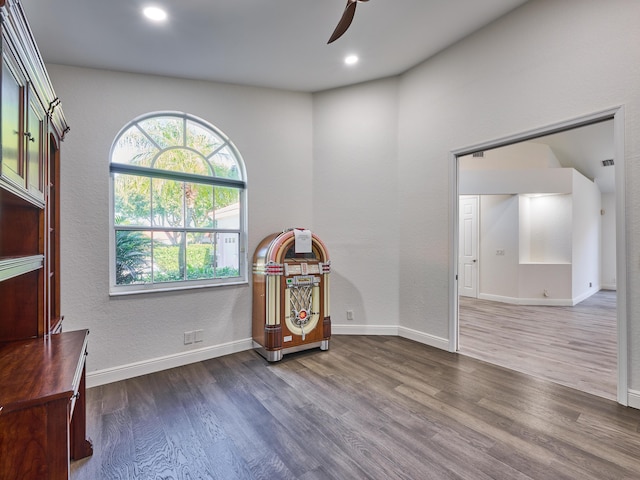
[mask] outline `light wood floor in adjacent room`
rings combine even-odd
[[[617,396],[617,340],[616,291],[602,290],[574,307],[541,306],[522,306],[465,297],[460,297],[459,315],[460,341],[460,353],[543,378],[590,393],[615,400]]]
[[[313,350],[285,356],[282,362],[268,364],[252,350],[87,390],[88,433],[94,440],[94,456],[72,463],[72,480],[127,479],[146,480],[155,479],[277,479],[472,480],[569,480],[637,479],[640,471],[640,411],[620,406],[614,402],[469,357],[439,350],[398,337],[333,336],[330,351]]]

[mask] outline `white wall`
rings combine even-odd
[[[636,86],[640,77],[640,31],[636,25],[640,14],[640,2],[633,0],[602,1],[598,0],[532,1],[402,76],[399,97],[399,193],[400,231],[412,230],[415,234],[404,239],[400,252],[400,324],[404,326],[448,338],[451,300],[448,284],[453,242],[450,237],[452,215],[450,170],[451,152],[623,105],[624,111],[625,172],[628,238],[628,292],[640,290],[640,218],[631,206],[640,204],[640,91]],[[628,303],[631,388],[640,389],[640,298],[631,296]]]
[[[600,283],[602,288],[616,290],[616,242],[615,193],[607,193],[601,195],[601,204],[603,213],[601,217],[602,232],[601,235],[601,272]]]
[[[528,213],[527,217],[521,217],[520,222],[528,224],[529,242],[529,253],[523,256],[529,257],[527,262],[536,263],[572,263],[572,239],[577,238],[572,227],[573,212],[582,209],[575,194],[564,194],[562,195],[548,195],[528,197],[524,196],[519,199],[523,203],[529,203]]]
[[[508,170],[561,168],[561,165],[551,148],[544,144],[525,141],[490,150],[483,152],[483,157],[475,157],[472,155],[465,155],[458,158],[460,171],[477,170]]]
[[[576,172],[574,176],[573,195],[574,200],[573,211],[572,245],[571,249],[572,255],[572,295],[575,300],[580,301],[597,292],[600,288],[600,270],[601,218],[600,214],[601,206],[601,195],[598,187],[593,182]]]
[[[480,200],[480,264],[479,298],[523,305],[573,305],[572,284],[573,272],[572,261],[572,194],[535,197],[512,195],[481,195]],[[503,251],[504,255],[497,255],[498,250]]]
[[[572,285],[573,269],[572,262],[573,228],[573,211],[581,206],[572,194],[529,196],[523,195],[519,196],[520,212],[520,263],[518,271],[519,278],[518,297],[513,303],[536,305],[573,305]]]
[[[351,88],[328,91],[314,95],[314,146],[313,213],[314,223],[323,233],[323,238],[330,252],[332,264],[331,285],[331,315],[334,332],[349,332],[356,328],[358,332],[386,333],[397,333],[398,317],[398,248],[413,231],[400,231],[398,227],[396,158],[397,154],[397,79],[388,79]],[[354,320],[346,322],[346,310],[353,310]]]
[[[109,176],[109,150],[116,133],[130,120],[144,113],[162,110],[184,111],[207,120],[223,131],[236,145],[244,159],[248,176],[249,262],[259,241],[268,234],[292,226],[306,226],[315,230],[312,221],[312,96],[306,94],[68,67],[49,64],[48,68],[71,128],[62,145],[61,233],[62,303],[65,330],[90,328],[88,372],[131,368],[115,375],[140,372],[138,363],[158,362],[173,357],[179,362],[181,355],[201,349],[206,349],[248,348],[251,335],[251,285],[229,286],[169,293],[154,293],[110,298],[108,294]],[[183,346],[183,331],[204,329],[204,342]],[[306,189],[306,195],[300,195],[301,189]]]
[[[477,170],[465,170],[459,172],[459,193],[464,195],[473,194],[505,194],[528,193],[564,193],[571,192],[574,168],[533,168],[531,169]]]
[[[558,305],[562,305],[569,306],[573,305],[572,296],[572,265],[568,263],[564,264],[552,264],[548,263],[536,264],[521,264],[519,270],[519,283],[518,287],[520,296],[523,304]],[[547,296],[543,295],[546,290]]]

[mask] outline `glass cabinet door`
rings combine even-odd
[[[26,139],[26,155],[27,177],[28,189],[31,194],[40,200],[44,200],[44,184],[43,153],[42,142],[43,136],[42,132],[44,123],[44,113],[38,102],[30,98],[28,111],[27,128],[24,135]]]
[[[24,166],[22,162],[22,152],[23,138],[21,125],[22,121],[22,114],[21,110],[24,84],[14,72],[16,71],[9,59],[5,57],[2,62],[2,101],[0,114],[2,122],[1,135],[2,153],[0,174],[24,189],[26,185]]]

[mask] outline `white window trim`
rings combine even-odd
[[[109,296],[121,296],[197,289],[248,284],[248,267],[247,248],[248,236],[247,229],[248,225],[247,214],[248,210],[247,199],[247,179],[244,161],[239,151],[230,139],[217,128],[208,122],[187,113],[170,111],[160,111],[146,114],[132,120],[123,127],[114,138],[109,154],[109,256]],[[234,158],[237,160],[241,181],[222,179],[215,180],[216,185],[239,188],[240,215],[239,240],[239,277],[190,280],[171,282],[163,282],[148,284],[138,284],[116,285],[114,194],[114,171],[111,171],[113,150],[122,134],[135,124],[150,118],[167,116],[184,118],[199,124],[225,140],[225,145],[233,152]],[[135,174],[137,170],[141,173],[146,169],[117,163],[113,170],[123,172],[128,171]],[[166,178],[180,178],[180,172],[168,172]],[[218,230],[223,233],[225,229]],[[159,174],[156,178],[163,176]]]

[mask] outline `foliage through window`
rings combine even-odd
[[[138,118],[125,127],[117,136],[112,147],[110,167],[112,182],[112,293],[120,293],[246,282],[245,241],[245,181],[244,166],[237,150],[227,137],[204,121],[184,113],[160,113]]]

